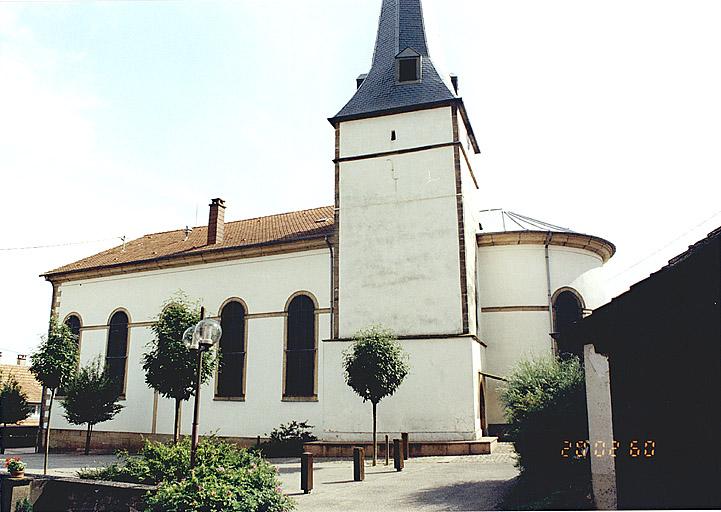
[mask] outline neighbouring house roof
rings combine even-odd
[[[42,386],[35,378],[31,372],[29,366],[6,364],[0,364],[0,371],[3,382],[11,376],[17,380],[23,390],[27,395],[29,403],[37,404],[41,402],[42,390]]]
[[[207,245],[208,225],[193,228],[186,238],[186,229],[181,229],[172,231],[150,234],[124,244],[47,272],[43,276],[49,280],[94,270],[122,267],[131,270],[139,264],[153,262],[202,262],[212,258],[212,254],[308,240],[322,240],[333,233],[334,225],[334,206],[326,206],[318,208],[230,222],[225,223],[223,242],[211,245]]]

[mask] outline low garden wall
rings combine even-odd
[[[28,475],[24,478],[12,478],[7,475],[0,475],[0,512],[14,512],[16,502],[28,498],[33,505],[34,512],[53,512],[91,510],[127,512],[142,510],[142,501],[147,492],[154,489],[152,486],[57,477]]]
[[[126,450],[132,453],[139,451],[143,446],[145,440],[164,442],[172,441],[172,435],[166,434],[158,434],[127,432],[93,431],[91,439],[91,450],[95,453],[114,453],[118,450]],[[50,435],[50,450],[56,452],[66,452],[81,451],[85,449],[86,430],[52,429]],[[241,447],[251,447],[258,445],[258,438],[221,437],[226,441]],[[266,440],[261,437],[261,441]]]

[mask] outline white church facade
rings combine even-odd
[[[410,374],[396,393],[379,407],[379,433],[409,432],[418,441],[474,440],[495,432],[505,424],[498,396],[504,377],[520,359],[557,351],[552,334],[605,301],[597,279],[598,269],[614,254],[614,246],[602,238],[576,233],[511,213],[496,213],[506,226],[491,231],[473,200],[480,170],[474,164],[479,148],[455,78],[440,76],[427,48],[420,0],[383,0],[372,68],[358,79],[357,93],[330,121],[335,130],[335,200],[333,206],[225,223],[225,202],[213,199],[207,226],[149,235],[44,274],[53,287],[52,312],[79,334],[81,365],[101,356],[122,383],[125,407],[113,420],[97,425],[95,437],[108,433],[172,434],[173,402],[157,396],[145,383],[140,360],[153,336],[151,327],[164,302],[179,290],[202,303],[209,315],[220,318],[225,330],[219,348],[229,363],[202,388],[201,432],[252,440],[291,420],[309,421],[320,440],[366,440],[371,435],[370,411],[344,382],[341,358],[356,331],[375,323],[393,329],[410,358]],[[82,430],[55,414],[52,429]],[[184,434],[192,430],[189,406],[181,417]]]

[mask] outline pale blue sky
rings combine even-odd
[[[0,249],[103,239],[102,243],[38,250],[0,251],[1,321],[21,320],[17,336],[0,344],[6,357],[30,350],[46,327],[51,289],[37,274],[117,244],[117,238],[183,227],[206,221],[209,198],[225,197],[230,220],[333,203],[333,131],[326,118],[334,115],[353,94],[356,76],[369,68],[380,0],[334,0],[206,1],[0,2],[0,227]],[[620,250],[608,270],[611,278],[652,253],[650,258],[612,280],[612,288],[618,293],[721,223],[718,191],[721,168],[721,68],[721,3],[714,0],[547,0],[424,0],[433,58],[460,76],[462,91],[483,152],[474,162],[481,184],[478,208],[501,207],[613,240]]]

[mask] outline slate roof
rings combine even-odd
[[[4,381],[11,376],[17,380],[23,391],[27,394],[29,403],[40,403],[42,395],[42,388],[30,371],[30,366],[6,364],[0,364],[0,371],[2,376],[2,380]]]
[[[207,225],[194,228],[186,241],[184,229],[146,235],[130,242],[47,272],[44,276],[49,277],[54,275],[131,263],[137,263],[161,258],[166,259],[180,258],[206,252],[222,250],[247,248],[289,242],[323,238],[332,234],[334,229],[334,206],[326,206],[318,208],[273,215],[225,223],[223,243],[207,245]]]
[[[332,123],[362,117],[368,114],[436,103],[449,102],[458,98],[445,83],[434,66],[430,57],[426,37],[421,0],[383,0],[372,66],[366,79],[352,98],[331,121]],[[396,84],[395,65],[395,57],[407,48],[411,48],[422,55],[422,80],[418,83]]]

